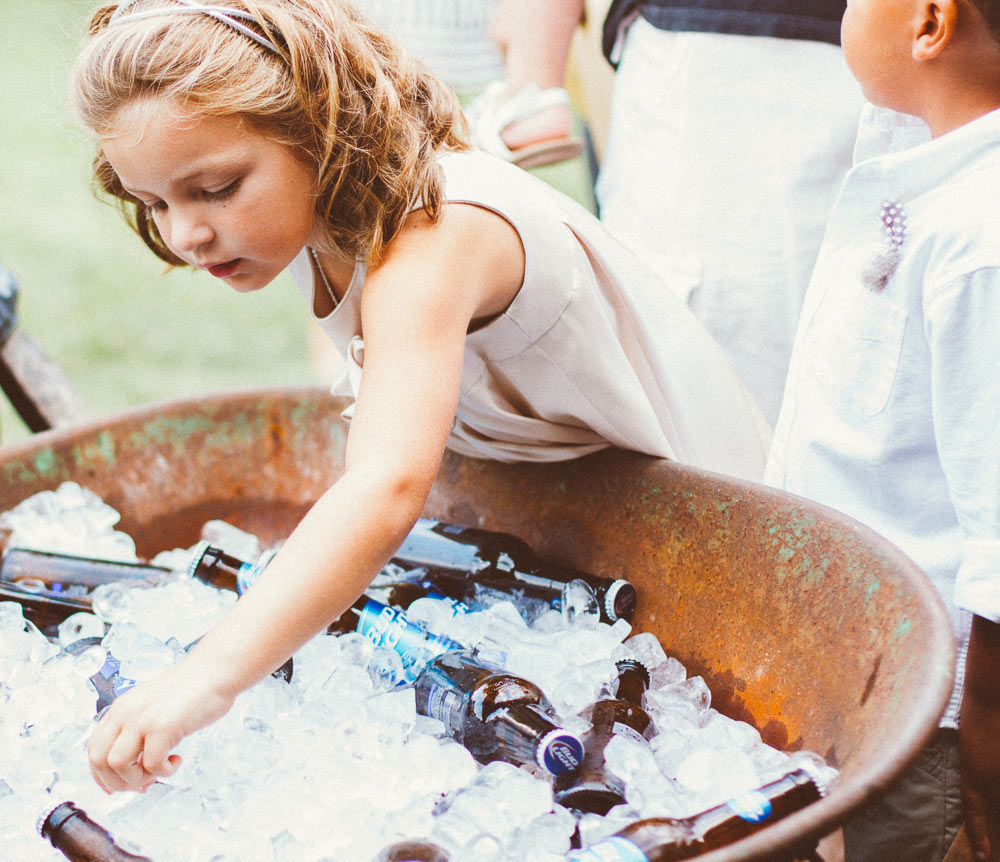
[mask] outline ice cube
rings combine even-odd
[[[262,548],[257,536],[220,519],[213,519],[204,523],[200,532],[200,539],[209,543],[221,549],[226,553],[246,562],[253,563],[257,561],[261,554]]]
[[[58,639],[61,646],[66,647],[84,638],[95,637],[103,638],[106,632],[104,622],[93,613],[85,612],[71,614],[58,625]]]
[[[625,659],[634,659],[639,661],[650,673],[662,663],[666,661],[667,657],[657,637],[649,632],[642,632],[626,639],[617,651],[615,656],[616,660]]]

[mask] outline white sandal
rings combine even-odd
[[[512,96],[507,96],[503,80],[492,84],[470,106],[466,112],[470,127],[473,144],[483,150],[525,169],[554,163],[577,157],[584,149],[583,139],[573,136],[562,136],[511,149],[504,142],[500,134],[512,124],[549,108],[570,105],[570,98],[566,90],[558,87],[541,90],[536,84],[528,84]]]

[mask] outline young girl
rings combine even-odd
[[[347,357],[338,389],[355,394],[343,476],[310,510],[262,575],[221,622],[174,669],[120,697],[95,728],[89,747],[93,775],[106,791],[144,788],[178,766],[171,750],[184,736],[225,714],[237,694],[271,672],[349,606],[402,541],[424,504],[446,445],[465,455],[514,461],[568,459],[614,445],[756,479],[762,469],[769,433],[760,413],[715,346],[681,304],[605,234],[589,214],[513,166],[463,147],[460,114],[452,95],[340,0],[235,0],[223,7],[186,0],[130,0],[98,9],[73,75],[76,112],[98,139],[96,174],[152,251],[171,264],[203,267],[237,291],[260,290],[288,266],[317,318]]]

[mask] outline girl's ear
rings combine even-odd
[[[958,16],[957,0],[923,0],[918,6],[918,24],[912,48],[913,60],[922,61],[938,58],[955,34]]]

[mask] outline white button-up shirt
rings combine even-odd
[[[936,586],[950,612],[959,641],[958,684],[941,724],[955,726],[970,612],[1000,622],[1000,111],[995,111],[931,141],[927,126],[914,118],[871,107],[862,120],[854,166],[842,186],[804,303],[780,414],[765,475],[765,482],[838,509],[875,529],[910,555]]]

